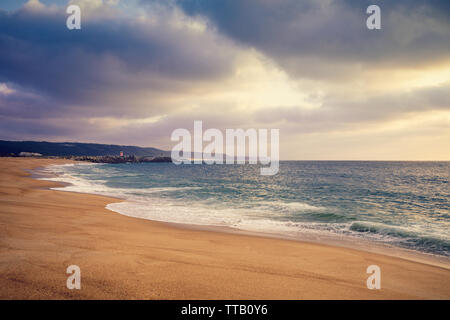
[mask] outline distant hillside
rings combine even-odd
[[[170,152],[150,147],[146,148],[134,146],[128,146],[86,143],[74,143],[70,142],[58,143],[48,142],[26,141],[8,141],[0,140],[0,156],[18,155],[21,152],[26,152],[39,153],[45,156],[96,156],[119,155],[120,151],[124,151],[124,155],[147,156],[155,157],[164,156],[170,156]]]

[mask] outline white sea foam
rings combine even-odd
[[[157,197],[157,193],[170,192],[191,189],[200,189],[196,187],[171,187],[139,189],[135,188],[112,188],[105,185],[106,180],[91,180],[68,173],[66,169],[74,164],[67,165],[53,165],[45,168],[46,172],[56,174],[56,176],[41,179],[67,183],[67,186],[51,188],[55,190],[77,192],[110,196],[127,200],[123,202],[107,204],[106,209],[128,216],[151,220],[167,222],[200,225],[223,226],[251,231],[281,233],[297,233],[301,231],[317,231],[323,228],[330,229],[330,225],[325,223],[321,224],[315,223],[302,223],[286,221],[278,221],[271,219],[276,215],[282,215],[283,210],[306,211],[318,211],[324,209],[299,202],[267,201],[261,201],[255,208],[219,208],[208,205],[206,200],[205,203],[187,204],[182,200],[166,199]],[[334,229],[339,230],[342,226],[335,225]]]
[[[258,206],[261,208],[265,208],[274,210],[282,212],[287,211],[291,211],[295,212],[302,211],[322,211],[326,208],[314,206],[301,202],[289,202],[277,200],[278,201],[262,201],[258,202]]]
[[[187,224],[229,227],[249,231],[289,235],[295,236],[305,232],[317,234],[324,231],[342,232],[349,229],[349,224],[312,223],[312,222],[303,223],[287,221],[278,221],[263,217],[266,213],[259,210],[239,209],[218,209],[209,207],[202,205],[190,206],[179,204],[163,199],[149,199],[145,202],[139,201],[128,201],[117,203],[108,204],[106,208],[112,211],[128,216],[157,221]]]

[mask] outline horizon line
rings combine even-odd
[[[450,162],[450,159],[443,160],[437,159],[428,160],[424,159],[404,159],[406,160],[398,159],[279,159],[279,161],[338,161],[342,162],[347,161],[361,162],[365,161],[376,162]],[[150,148],[156,149],[160,151],[166,152],[170,152],[170,150],[160,149],[160,147],[150,146],[144,146],[129,144],[121,144],[107,143],[91,142],[69,141],[58,141],[36,140],[8,140],[0,139],[0,141],[13,142],[30,142],[53,143],[71,143],[90,144],[107,145],[111,145],[127,147]]]

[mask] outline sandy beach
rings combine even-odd
[[[120,200],[100,196],[48,190],[57,183],[30,178],[28,170],[51,164],[69,162],[64,160],[0,158],[0,299],[450,299],[450,266],[439,266],[353,249],[296,241],[182,228],[163,223],[127,217],[105,209],[106,204]],[[81,269],[81,290],[69,290],[66,286],[66,267],[77,264]],[[369,290],[366,286],[368,265],[378,265],[381,269],[381,290]]]

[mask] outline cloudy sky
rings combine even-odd
[[[159,147],[170,150],[174,143],[170,141],[171,132],[178,127],[192,130],[194,120],[203,120],[204,128],[279,128],[281,159],[392,160],[450,160],[450,1],[426,0],[179,0],[166,1],[146,0],[47,0],[1,0],[0,5],[0,139],[95,142]],[[69,3],[78,4],[82,11],[82,30],[67,30],[65,11]],[[366,9],[371,3],[381,6],[381,30],[368,30]]]

